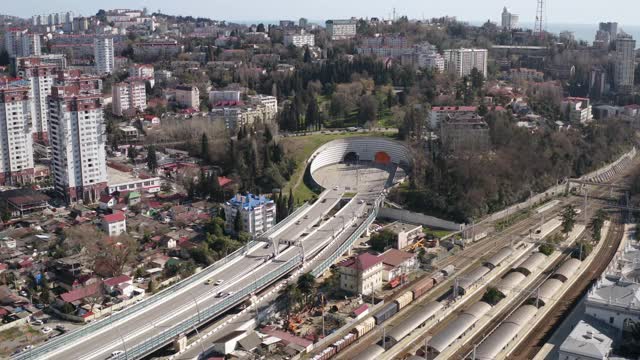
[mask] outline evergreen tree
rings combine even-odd
[[[293,212],[294,206],[294,199],[292,191],[292,188],[290,188],[289,196],[288,200],[287,209],[287,216]]]
[[[259,32],[264,33],[265,31],[265,27],[263,23],[261,23],[257,25],[257,28],[256,32]]]
[[[135,146],[131,145],[130,145],[127,152],[128,157],[131,161],[133,164],[138,155],[138,152]]]
[[[220,185],[217,173],[215,171],[210,174],[208,184],[209,182],[209,193],[210,199],[216,202],[223,202],[222,198],[223,194],[222,189]]]
[[[207,134],[203,132],[201,139],[201,144],[200,155],[204,163],[209,163],[209,146]]]
[[[320,117],[318,105],[315,97],[312,97],[308,105],[306,113],[306,124],[308,129],[310,127],[318,131],[320,127]]]
[[[153,173],[155,173],[158,167],[157,155],[156,150],[154,145],[150,145],[147,149],[147,156],[146,161],[148,169]]]
[[[303,60],[306,63],[310,63],[312,60],[311,52],[309,47],[306,47]]]
[[[242,212],[238,211],[234,220],[234,232],[237,234],[239,234],[242,230],[243,229],[242,224]]]

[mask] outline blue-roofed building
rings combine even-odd
[[[244,231],[255,236],[259,235],[267,231],[276,224],[276,207],[274,201],[263,195],[258,195],[250,194],[244,195],[238,194],[224,204],[224,208],[226,220],[225,226],[228,231],[233,231],[236,218],[239,213],[242,219],[241,223]]]

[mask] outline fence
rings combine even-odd
[[[405,210],[389,208],[381,208],[379,212],[380,217],[412,223],[446,230],[457,231],[461,231],[464,227],[464,225],[430,216]]]
[[[157,335],[130,348],[128,348],[126,354],[122,354],[115,359],[119,360],[139,358],[172,341],[183,334],[192,331],[201,324],[218,315],[222,312],[230,308],[247,299],[250,294],[276,280],[296,267],[301,263],[302,259],[301,255],[296,255],[275,271],[268,274],[259,279],[255,282],[234,294],[224,299],[220,302],[209,307]]]

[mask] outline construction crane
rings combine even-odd
[[[541,39],[543,39],[546,31],[545,5],[544,0],[537,0],[536,18],[534,28],[534,35],[537,35]]]

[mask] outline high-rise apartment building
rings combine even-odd
[[[181,85],[176,87],[175,91],[176,97],[176,101],[179,105],[189,109],[194,109],[199,110],[200,106],[200,94],[199,89],[195,86],[185,85]]]
[[[52,151],[52,169],[55,190],[64,196],[68,203],[82,202],[87,203],[94,203],[99,199],[100,195],[107,187],[106,152],[105,148],[106,136],[101,91],[102,85],[100,77],[83,75],[78,71],[59,72],[58,81],[52,88],[52,93],[49,99],[49,110],[50,116],[49,141]]]
[[[11,29],[5,32],[4,37],[5,47],[10,57],[20,57],[37,56],[41,55],[41,44],[40,35],[38,34],[29,33],[28,30],[16,29]]]
[[[136,112],[143,112],[147,107],[145,80],[141,78],[128,78],[126,81],[112,85],[112,107],[114,115],[123,116],[130,116],[135,115]]]
[[[115,66],[114,63],[114,47],[113,38],[109,37],[95,37],[94,40],[94,50],[95,66],[97,73],[101,75],[105,74],[109,74],[113,72]]]
[[[451,49],[444,51],[444,56],[446,69],[460,77],[470,75],[473,68],[475,68],[486,77],[487,72],[488,54],[488,50],[484,49]]]
[[[30,86],[31,111],[31,115],[33,126],[33,134],[36,139],[46,141],[48,134],[48,97],[51,93],[51,88],[54,82],[57,65],[46,63],[42,61],[39,57],[29,57],[25,58],[18,58],[16,64],[16,69],[17,75],[29,82]]]
[[[326,21],[326,30],[328,35],[331,40],[343,40],[350,39],[355,37],[357,33],[357,21],[353,19],[347,20],[330,20]]]
[[[276,209],[274,201],[264,196],[259,196],[251,194],[243,195],[238,194],[224,204],[224,208],[226,221],[225,226],[228,231],[234,231],[236,221],[236,217],[240,216],[241,231],[249,233],[255,236],[262,234],[272,228],[276,223]]]
[[[616,47],[614,69],[614,85],[617,92],[624,93],[628,93],[632,92],[634,83],[635,59],[635,48],[636,42],[631,36],[621,31],[616,38]]]
[[[519,15],[514,14],[510,13],[506,7],[504,7],[501,17],[501,20],[502,28],[506,30],[510,30],[515,29],[518,27]]]
[[[284,35],[283,41],[284,45],[288,47],[288,46],[292,45],[296,47],[311,46],[311,47],[315,46],[315,35],[310,33],[306,33],[303,29],[299,33],[289,33]]]
[[[29,82],[24,80],[0,83],[0,183],[7,185],[20,185],[32,182],[34,175],[33,144],[31,112],[31,103]]]

